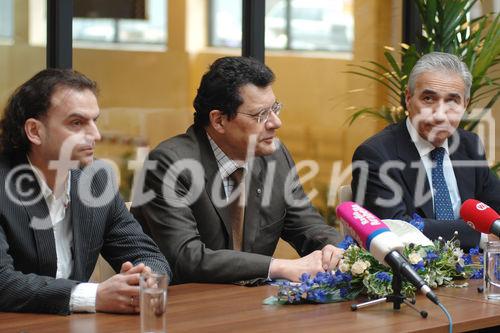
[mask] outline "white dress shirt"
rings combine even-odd
[[[223,185],[227,201],[233,191],[234,187],[234,182],[230,175],[235,172],[238,168],[242,167],[247,169],[246,163],[241,166],[235,161],[226,155],[215,142],[207,133],[208,138],[212,149],[214,153],[218,166],[219,172],[223,181]]]
[[[433,203],[434,208],[434,196],[432,182],[432,165],[433,163],[430,156],[431,151],[435,149],[436,147],[420,136],[408,117],[406,120],[406,125],[412,141],[417,149],[426,172],[432,195]],[[456,179],[451,161],[449,155],[448,139],[446,139],[442,146],[445,150],[445,154],[443,160],[443,172],[449,192],[455,219],[458,219],[460,215],[461,200]],[[480,246],[482,249],[488,240],[486,234],[481,234]]]
[[[55,196],[44,180],[45,178],[38,169],[33,166],[30,160],[30,164],[33,170],[48,208],[53,228],[57,259],[57,264],[56,279],[68,279],[72,272],[74,263],[73,256],[73,233],[71,221],[70,204],[71,173],[68,171],[68,176],[65,186],[65,190],[63,194],[57,198]],[[70,300],[70,310],[73,312],[95,312],[95,302],[98,284],[94,283],[80,283],[72,289]]]
[[[411,138],[417,149],[426,172],[432,195],[433,203],[434,208],[434,198],[432,176],[432,165],[433,163],[430,154],[436,147],[420,136],[414,127],[409,118],[407,118],[406,125]],[[450,196],[455,219],[458,219],[461,205],[461,200],[453,168],[449,155],[448,139],[446,139],[442,146],[445,150],[445,154],[443,160],[443,172]]]

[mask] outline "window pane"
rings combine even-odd
[[[77,18],[73,18],[73,40],[78,41],[106,42],[113,42],[115,33],[114,19],[105,19],[101,18],[97,19]]]
[[[42,41],[35,47],[29,46],[29,39],[28,22],[15,22],[17,17],[31,17],[30,11],[40,9],[33,5],[34,1],[0,0],[0,88],[0,105],[2,109],[6,106],[8,98],[14,91],[20,85],[46,66],[46,44]],[[36,28],[45,32],[47,28],[44,20],[43,24],[39,24]],[[14,29],[14,23],[21,29]]]
[[[12,39],[13,35],[13,0],[0,0],[0,39],[4,39],[8,40]]]
[[[291,0],[291,49],[306,50],[317,50],[348,51],[352,51],[353,29],[352,0],[347,0],[327,1]]]
[[[265,39],[266,48],[273,49],[344,51],[352,51],[354,27],[352,8],[353,0],[266,0]],[[211,46],[236,47],[241,47],[242,13],[242,2],[235,0],[211,0]]]
[[[228,47],[241,47],[242,31],[242,2],[235,0],[211,0],[211,19],[210,26],[211,24],[210,44],[213,46]]]
[[[287,46],[288,39],[286,19],[287,15],[287,2],[282,0],[267,0],[266,3],[265,33],[265,40],[266,48],[277,49],[285,49]]]
[[[94,42],[137,43],[142,44],[160,44],[165,45],[167,41],[167,0],[150,0],[146,2],[146,19],[124,19],[102,18],[73,18],[73,37],[74,41]]]

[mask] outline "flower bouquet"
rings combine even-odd
[[[359,295],[365,295],[371,298],[378,298],[383,297],[393,292],[391,283],[393,275],[389,267],[382,265],[367,251],[359,247],[350,236],[346,236],[344,240],[338,246],[345,249],[344,256],[336,271],[319,273],[314,277],[304,273],[298,283],[287,281],[277,281],[273,283],[279,287],[278,296],[272,296],[264,300],[264,304],[292,304],[308,302],[313,303],[325,303],[345,301],[354,299]],[[473,248],[467,254],[460,249],[458,241],[454,239],[447,241],[440,240],[433,241],[433,245],[418,245],[410,244],[406,245],[402,253],[431,289],[440,286],[448,286],[463,287],[468,286],[467,281],[457,285],[453,280],[473,278],[482,278],[482,257],[479,253],[478,248]],[[403,281],[401,293],[407,297],[413,297],[416,291],[415,287],[406,281]],[[473,263],[473,257],[478,257],[477,263]]]

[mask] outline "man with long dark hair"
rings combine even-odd
[[[134,313],[139,311],[138,288],[139,274],[151,270],[171,273],[168,264],[152,240],[142,232],[141,227],[128,211],[117,190],[113,175],[108,168],[94,161],[94,144],[101,138],[96,123],[100,112],[97,102],[97,88],[95,82],[74,70],[46,69],[37,74],[18,88],[9,99],[0,126],[0,274],[0,311],[41,312],[64,314],[79,311],[92,312],[96,311]],[[100,253],[118,273],[100,284],[88,282]]]

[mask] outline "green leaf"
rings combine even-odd
[[[399,89],[400,87],[399,83],[393,79],[392,78],[391,73],[386,72],[382,73],[368,67],[359,65],[347,65],[359,68],[360,68],[370,73],[376,74],[376,76],[369,76],[375,80],[378,79],[384,80],[384,79],[391,84],[392,84],[395,89]]]
[[[359,117],[364,116],[376,118],[384,120],[388,123],[393,123],[394,121],[391,116],[390,109],[384,106],[379,109],[368,108],[364,108],[353,113],[346,121],[349,121],[349,126],[351,126]]]
[[[496,92],[498,93],[494,95],[490,101],[483,109],[480,113],[478,117],[474,118],[476,119],[469,122],[468,122],[462,127],[472,132],[479,123],[481,119],[492,107],[494,105],[500,94],[500,92]]]
[[[383,80],[380,79],[369,75],[370,74],[367,74],[355,71],[347,71],[344,73],[349,73],[364,77],[365,77],[378,82],[379,83],[383,85],[393,92],[396,96],[399,96],[399,92],[390,85]]]
[[[493,173],[498,177],[496,178],[500,178],[500,162],[497,162],[491,169]]]
[[[287,304],[287,301],[279,298],[276,296],[272,296],[265,298],[262,302],[262,304],[267,305],[282,305]]]
[[[400,77],[394,74],[394,71],[392,71],[386,67],[379,63],[374,61],[367,61],[370,63],[377,67],[378,67],[384,71],[384,72],[388,73],[393,77],[396,82],[400,82]]]
[[[384,55],[385,57],[393,69],[397,74],[400,78],[402,75],[400,74],[402,74],[400,66],[399,66],[394,58],[390,52],[386,51],[385,50]]]

